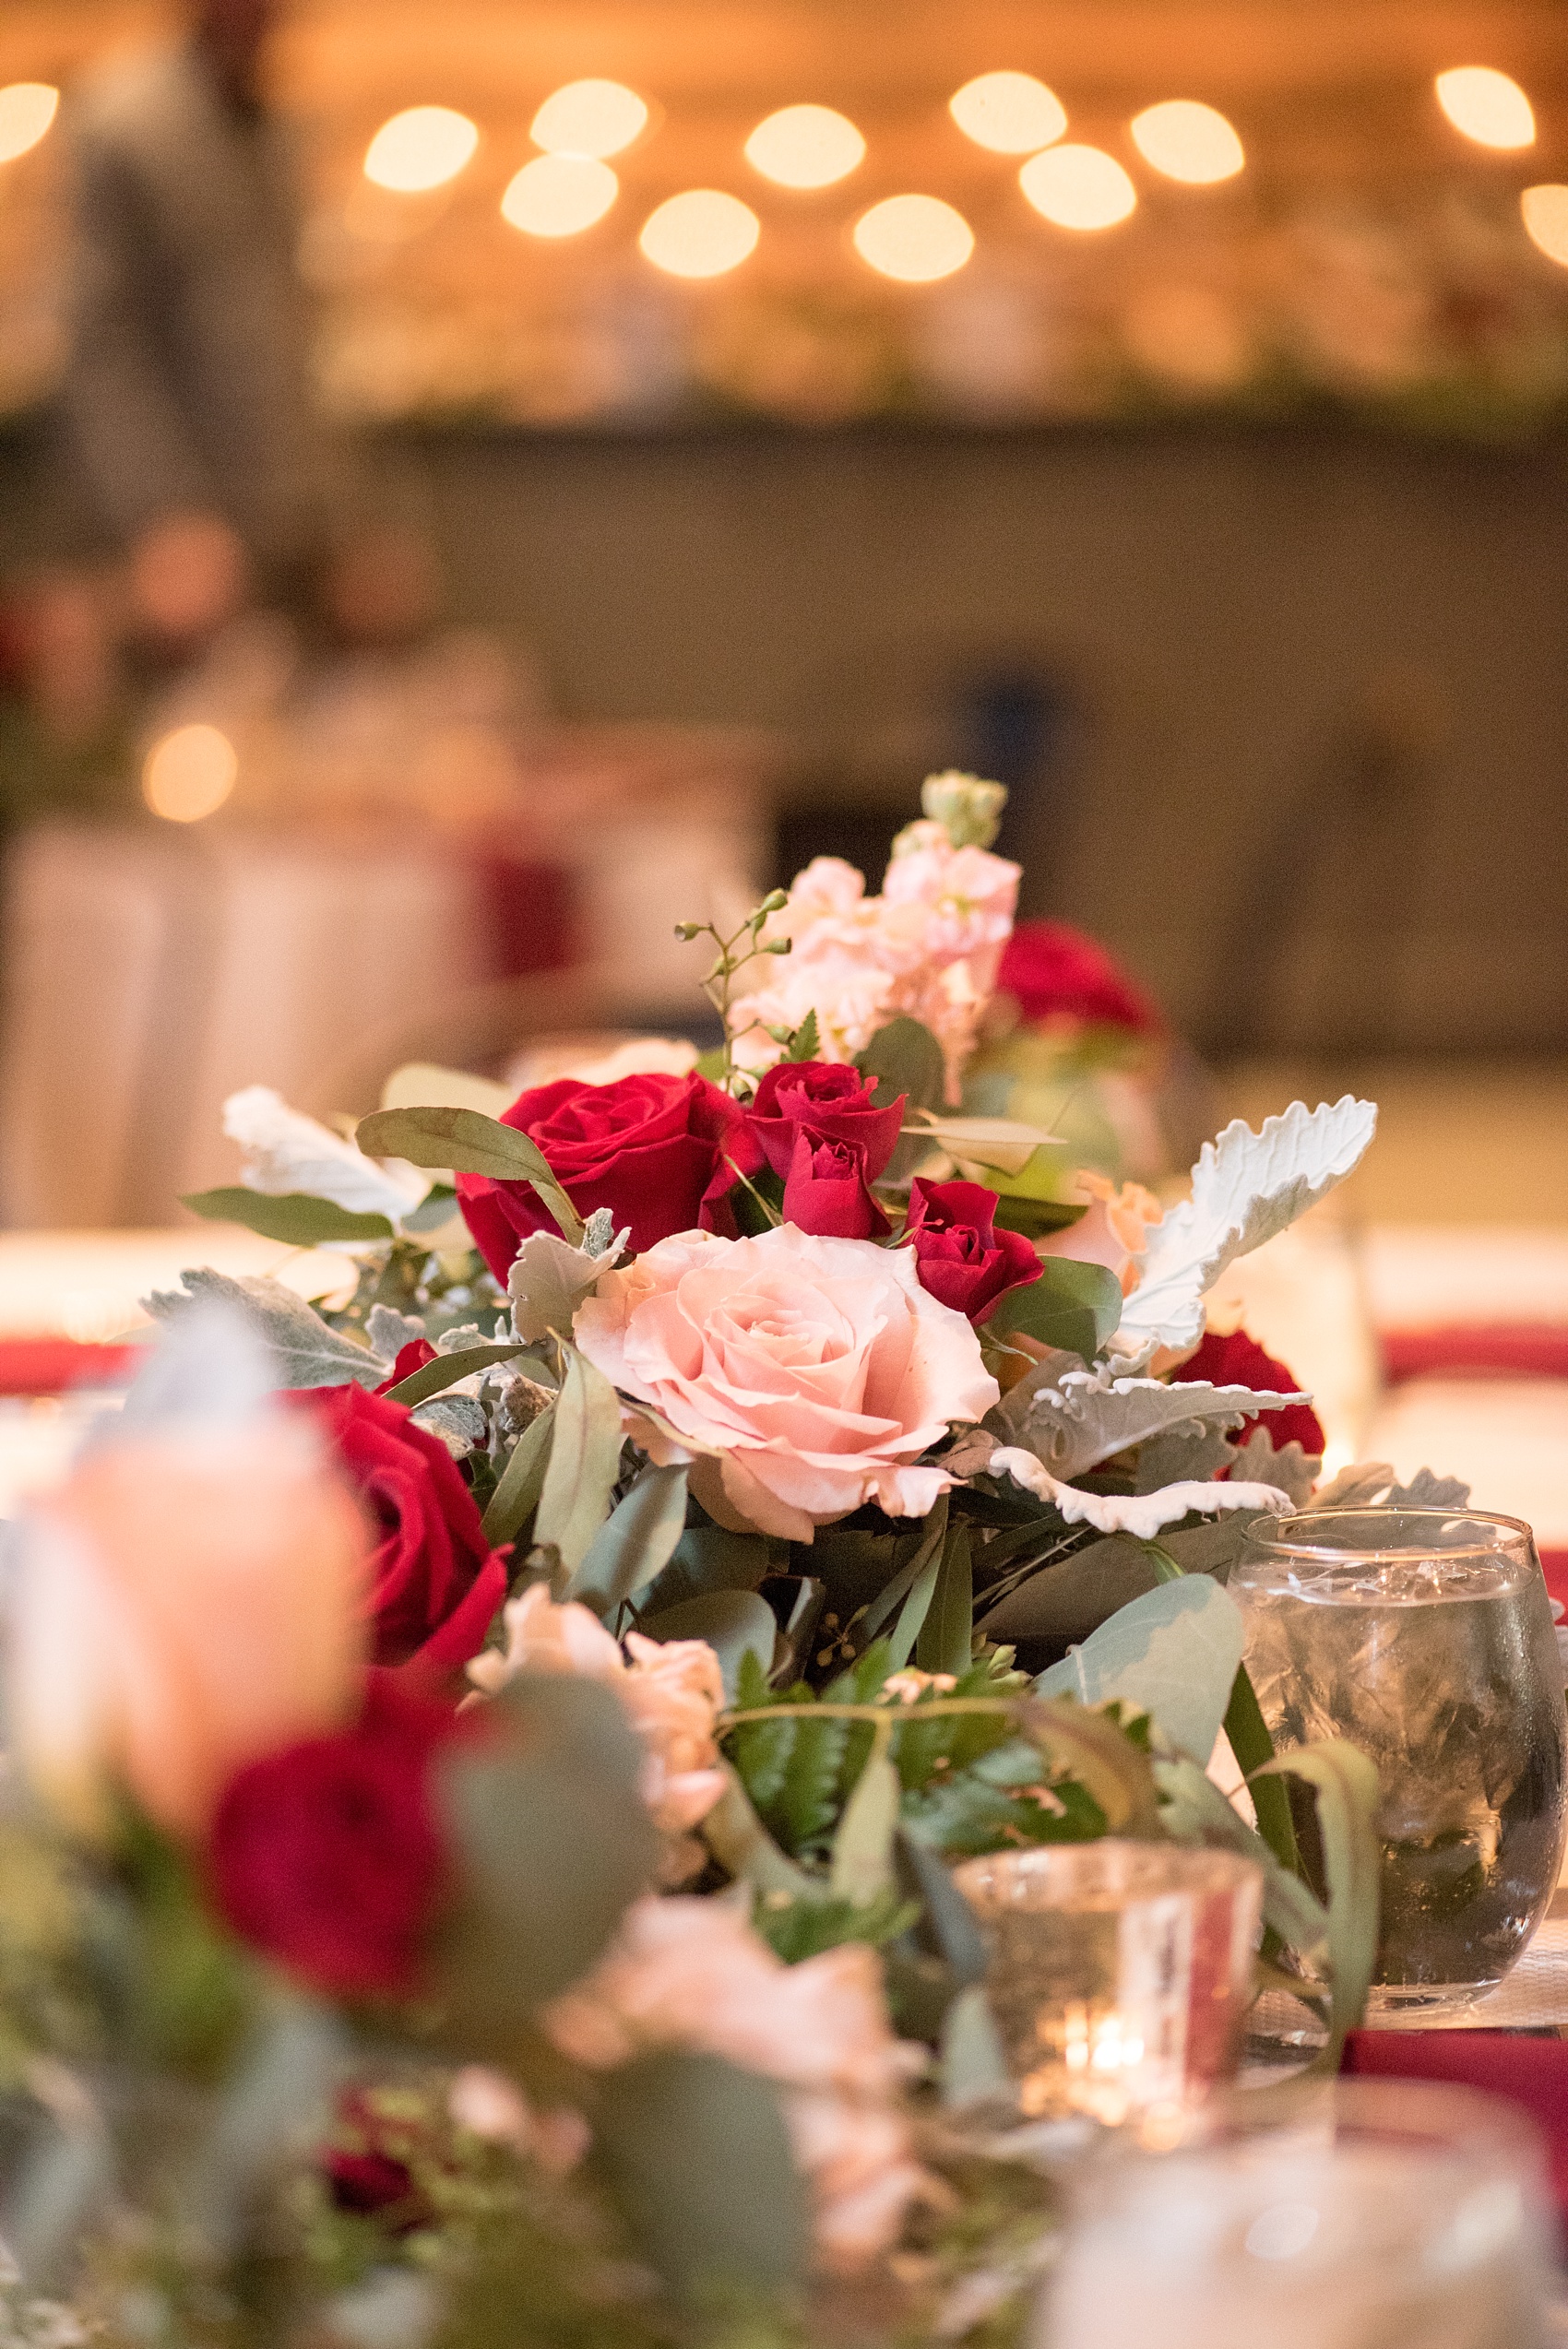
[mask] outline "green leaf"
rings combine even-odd
[[[766,1600],[751,1591],[720,1590],[706,1593],[640,1620],[637,1627],[647,1636],[659,1641],[702,1639],[714,1647],[719,1658],[727,1697],[734,1691],[746,1653],[754,1653],[765,1673],[770,1666],[777,1631],[776,1619]]]
[[[944,2016],[938,2060],[941,2100],[949,2108],[1012,2094],[1012,2086],[1002,2042],[982,1987],[976,1981],[960,1991]]]
[[[624,1602],[634,1598],[664,1569],[682,1536],[685,1521],[688,1469],[685,1465],[660,1466],[650,1465],[644,1468],[607,1521],[599,1529],[564,1596],[584,1601],[602,1615],[609,1615]]]
[[[921,1670],[951,1674],[956,1679],[968,1672],[972,1658],[973,1590],[969,1527],[962,1519],[949,1528],[930,1609],[922,1622],[916,1646],[917,1663]]]
[[[1301,1862],[1287,1789],[1276,1775],[1258,1779],[1274,1759],[1274,1745],[1244,1664],[1239,1664],[1223,1725],[1236,1762],[1250,1783],[1259,1833],[1282,1866],[1295,1876],[1301,1874]]]
[[[899,1615],[888,1640],[890,1668],[901,1669],[907,1663],[926,1619],[940,1572],[948,1524],[949,1509],[948,1495],[943,1494],[933,1511],[926,1535],[911,1559],[867,1610],[864,1630],[874,1636],[895,1604],[902,1600]]]
[[[532,2010],[582,1977],[614,1936],[627,1905],[647,1888],[658,1866],[659,1841],[640,1791],[645,1751],[614,1693],[580,1675],[524,1674],[486,1707],[483,1736],[446,1747],[434,1771],[436,1803],[457,1866],[457,1901],[437,1940],[437,1968],[457,2045],[478,2055],[511,2047]]]
[[[820,1841],[832,1826],[837,1814],[840,1774],[848,1748],[849,1723],[807,1714],[798,1725],[786,1765],[783,1786],[768,1815],[787,1849],[797,1853]]]
[[[834,1948],[857,1941],[879,1948],[912,1928],[921,1916],[918,1903],[904,1901],[891,1889],[871,1903],[861,1904],[824,1897],[762,1900],[754,1906],[753,1929],[790,1965]]]
[[[362,1121],[356,1130],[357,1144],[368,1156],[402,1157],[418,1166],[477,1173],[499,1180],[521,1181],[532,1185],[565,1239],[575,1247],[580,1244],[585,1226],[535,1144],[524,1133],[469,1109],[430,1106],[376,1111]]]
[[[384,1214],[350,1212],[332,1201],[306,1193],[264,1194],[240,1185],[181,1196],[181,1204],[204,1218],[237,1224],[274,1241],[309,1247],[338,1241],[362,1241],[393,1238],[394,1226]]]
[[[1123,1302],[1120,1283],[1106,1266],[1051,1255],[1043,1260],[1040,1278],[1004,1296],[984,1326],[983,1336],[1000,1342],[1021,1333],[1051,1348],[1074,1352],[1089,1363],[1119,1324]]]
[[[819,1900],[826,1891],[819,1880],[808,1875],[782,1852],[759,1818],[737,1762],[726,1762],[727,1791],[702,1821],[700,1831],[710,1850],[734,1879],[750,1882],[758,1892],[796,1902]],[[791,1723],[757,1723],[749,1734],[757,1737],[779,1727],[792,1734]],[[741,1743],[738,1734],[731,1741],[732,1749]]]
[[[1162,1832],[1149,1760],[1105,1714],[1066,1702],[1030,1698],[1020,1703],[1017,1714],[1019,1727],[1055,1765],[1075,1777],[1103,1811],[1109,1833],[1158,1839]]]
[[[440,1357],[413,1372],[388,1392],[387,1399],[410,1408],[440,1394],[473,1373],[515,1358],[526,1349],[517,1342],[467,1347]]]
[[[431,1188],[422,1203],[400,1219],[403,1231],[408,1234],[423,1235],[438,1231],[458,1212],[457,1193],[452,1185],[438,1183]]]
[[[1208,1577],[1201,1575],[1168,1581],[1120,1609],[1067,1656],[1035,1680],[1035,1692],[1041,1697],[1072,1697],[1091,1707],[1115,1700],[1153,1717],[1169,1740],[1206,1765],[1237,1680],[1244,1637],[1242,1619],[1234,1600]]]
[[[521,1434],[486,1509],[481,1528],[485,1539],[493,1548],[513,1539],[539,1504],[551,1453],[556,1412],[553,1406],[538,1414]]]
[[[919,1939],[944,1963],[958,1989],[980,1983],[987,1969],[990,1954],[973,1913],[942,1857],[903,1828],[897,1838],[900,1879],[919,1892],[922,1912]]]
[[[711,1083],[719,1083],[725,1074],[727,1066],[727,1055],[724,1046],[717,1046],[700,1055],[695,1065],[696,1074]]]
[[[1378,1772],[1367,1757],[1343,1739],[1328,1739],[1292,1750],[1265,1764],[1258,1775],[1295,1775],[1313,1786],[1328,1895],[1328,1951],[1332,1972],[1331,2052],[1335,2070],[1346,2032],[1360,2024],[1375,1966],[1379,1934],[1381,1848],[1373,1822],[1379,1790]]]
[[[890,1715],[887,1724],[875,1726],[873,1746],[845,1806],[831,1846],[830,1890],[835,1898],[863,1906],[887,1894],[894,1887],[892,1847],[899,1815],[902,1785],[887,1750],[893,1723]]]
[[[877,1080],[872,1097],[876,1107],[890,1107],[900,1095],[907,1097],[908,1109],[936,1108],[944,1098],[945,1062],[940,1042],[927,1026],[909,1015],[901,1015],[875,1032],[854,1063],[861,1073]]]
[[[641,2058],[607,2074],[592,2115],[596,2153],[611,2191],[643,2256],[677,2295],[688,2302],[787,2293],[802,2279],[811,2239],[806,2190],[795,2163],[776,2085],[707,2054],[667,2052]]]
[[[793,1063],[815,1062],[820,1050],[820,1037],[815,1009],[808,1011],[804,1020],[796,1030],[785,1052],[785,1061]]]
[[[554,1414],[554,1433],[537,1512],[536,1540],[555,1544],[567,1574],[576,1573],[609,1512],[612,1491],[618,1477],[622,1439],[620,1406],[613,1386],[576,1348],[565,1347],[565,1372]]]
[[[1152,1765],[1167,1831],[1180,1843],[1232,1850],[1253,1860],[1263,1869],[1265,1882],[1264,1919],[1282,1941],[1310,1962],[1326,1944],[1328,1923],[1325,1908],[1299,1876],[1282,1867],[1268,1845],[1240,1817],[1221,1791],[1188,1756],[1172,1761],[1158,1761]]]

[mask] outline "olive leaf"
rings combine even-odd
[[[971,1658],[973,1619],[973,1583],[968,1523],[960,1520],[949,1528],[930,1605],[916,1642],[916,1660],[921,1670],[960,1677],[968,1669]]]
[[[411,1373],[388,1392],[387,1399],[411,1408],[441,1394],[478,1371],[516,1358],[526,1349],[518,1342],[469,1347],[439,1357]]]
[[[359,1122],[355,1138],[361,1150],[374,1157],[402,1157],[418,1166],[477,1173],[495,1180],[521,1181],[532,1186],[568,1242],[576,1248],[581,1242],[585,1226],[538,1147],[526,1134],[469,1109],[427,1106],[376,1111]]]
[[[688,1468],[683,1465],[645,1467],[605,1523],[600,1525],[563,1596],[585,1602],[602,1615],[610,1615],[624,1601],[636,1598],[666,1567],[685,1528]]]
[[[538,1507],[549,1462],[554,1429],[555,1406],[540,1411],[519,1437],[484,1513],[481,1533],[492,1548],[511,1540]]]
[[[305,1193],[267,1194],[237,1185],[181,1196],[181,1204],[203,1218],[236,1224],[278,1242],[303,1247],[391,1239],[394,1235],[393,1224],[384,1214],[350,1212],[329,1199]]]
[[[841,1815],[831,1848],[829,1888],[833,1897],[865,1906],[894,1888],[893,1843],[899,1818],[902,1782],[888,1752],[893,1725],[891,1717],[875,1725],[873,1746]]]

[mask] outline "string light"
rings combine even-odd
[[[1534,113],[1524,90],[1506,74],[1487,66],[1465,66],[1440,73],[1435,78],[1435,92],[1442,110],[1456,129],[1475,142],[1499,149],[1518,149],[1533,144],[1536,134]]]
[[[1196,101],[1172,100],[1148,107],[1134,118],[1130,126],[1132,137],[1146,161],[1166,176],[1189,184],[1213,184],[1241,172],[1246,160],[1241,139],[1229,120],[1216,109]]]
[[[1009,154],[1032,152],[1058,139],[1067,125],[1067,115],[1055,93],[1033,76],[1011,69],[986,73],[966,83],[949,101],[949,112],[966,136],[992,151]]]
[[[862,259],[881,274],[897,280],[912,283],[930,282],[950,275],[967,263],[974,248],[974,234],[962,214],[941,199],[925,195],[907,194],[887,198],[869,208],[855,224],[852,240]]]
[[[20,82],[0,89],[0,163],[15,160],[41,143],[53,123],[59,106],[59,92],[53,86],[34,82]]]
[[[1525,229],[1537,247],[1552,261],[1568,267],[1568,185],[1549,184],[1528,187],[1521,194],[1520,204]]]
[[[506,187],[499,208],[508,224],[522,232],[540,238],[565,238],[583,232],[604,216],[613,205],[620,190],[617,175],[607,163],[588,156],[546,153],[533,159],[517,172]]]
[[[722,275],[743,262],[755,248],[761,231],[756,215],[737,197],[715,189],[692,189],[671,197],[656,208],[645,223],[639,238],[640,250],[652,264],[670,274],[689,279],[705,279]]]
[[[1032,158],[1020,169],[1019,181],[1023,193],[1036,210],[1055,225],[1079,231],[1102,231],[1128,218],[1138,204],[1135,187],[1122,165],[1105,151],[1087,145],[1069,145],[1051,148]]]
[[[363,161],[363,175],[377,186],[398,193],[422,193],[445,184],[463,171],[473,157],[480,140],[477,127],[466,115],[443,106],[420,106],[402,111],[384,124],[371,141]]]
[[[154,814],[175,823],[195,823],[210,815],[230,797],[238,776],[238,757],[228,737],[209,724],[187,724],[160,739],[148,753],[143,767],[142,791],[145,803]]]
[[[854,124],[836,110],[814,104],[796,104],[775,112],[757,125],[745,143],[744,154],[754,170],[776,184],[797,189],[814,189],[837,183],[858,166],[866,152],[864,138]]]
[[[624,150],[641,134],[650,117],[647,103],[632,89],[610,79],[587,78],[565,85],[544,101],[534,117],[529,132],[534,143],[548,152],[603,159]]]

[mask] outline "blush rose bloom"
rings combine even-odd
[[[653,1405],[675,1440],[632,1409],[629,1430],[656,1461],[695,1458],[694,1490],[719,1519],[809,1543],[816,1528],[874,1501],[892,1516],[924,1516],[953,1480],[941,1467],[914,1464],[956,1422],[978,1421],[1000,1396],[968,1322],[922,1289],[912,1256],[860,1241],[811,1236],[788,1224],[738,1242],[695,1231],[661,1242],[623,1272],[610,1272],[575,1318],[580,1350],[624,1394]]]
[[[121,1438],[88,1451],[60,1490],[35,1507],[20,1526],[7,1631],[7,1705],[15,1750],[32,1785],[71,1824],[90,1833],[107,1822],[111,1786],[121,1785],[158,1825],[182,1837],[202,1833],[233,1770],[276,1748],[337,1729],[360,1702],[372,1532],[310,1428],[269,1410],[239,1430]]]
[[[629,1910],[615,1945],[590,1975],[542,2011],[545,2031],[562,2051],[588,2069],[610,2069],[657,2047],[672,2046],[710,2053],[781,2082],[785,2115],[797,2164],[812,2191],[818,2261],[832,2272],[850,2274],[893,2246],[908,2206],[936,2189],[917,2161],[900,2091],[924,2066],[923,2051],[896,2040],[888,2024],[879,1957],[864,1943],[846,1943],[790,1967],[778,1958],[732,1909],[716,1900],[646,1897]]]

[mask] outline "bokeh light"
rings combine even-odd
[[[669,274],[690,279],[704,279],[722,275],[746,259],[756,246],[761,230],[757,216],[737,197],[715,189],[692,189],[671,197],[657,208],[645,223],[639,238],[640,248],[649,261]]]
[[[1471,140],[1498,149],[1517,149],[1533,144],[1536,134],[1534,115],[1528,98],[1517,83],[1503,72],[1485,66],[1466,66],[1440,73],[1435,78],[1435,90],[1441,108],[1454,126]]]
[[[229,798],[238,776],[238,758],[232,743],[217,727],[198,722],[183,727],[161,738],[149,751],[143,767],[142,792],[146,804],[154,814],[174,823],[193,823],[209,816]]]
[[[745,143],[744,154],[756,172],[777,184],[796,189],[814,189],[832,184],[855,169],[865,156],[865,141],[856,125],[839,112],[821,105],[802,103],[778,110],[758,125]]]
[[[503,218],[515,229],[539,238],[561,238],[579,234],[605,216],[614,203],[620,188],[617,175],[606,162],[588,156],[546,153],[532,160],[515,174],[505,192],[500,207]]]
[[[1528,187],[1521,194],[1520,206],[1525,228],[1536,246],[1552,261],[1568,268],[1568,185],[1550,184]]]
[[[1022,167],[1018,178],[1024,194],[1035,209],[1056,226],[1081,231],[1106,230],[1129,217],[1136,208],[1137,193],[1129,174],[1112,156],[1094,147],[1075,144],[1054,148],[1033,157]]]
[[[21,81],[0,89],[0,162],[9,161],[24,154],[41,142],[53,123],[59,105],[59,91],[50,84]]]
[[[420,106],[402,111],[382,125],[371,142],[363,161],[364,176],[376,185],[398,193],[422,193],[454,179],[470,161],[479,143],[478,128],[466,115],[442,106]]]
[[[968,262],[974,248],[974,233],[961,213],[941,199],[917,193],[890,196],[869,208],[855,224],[852,240],[862,259],[885,277],[909,283],[930,282],[950,275]]]
[[[992,151],[1010,154],[1032,152],[1058,139],[1067,125],[1067,115],[1055,93],[1033,76],[1011,69],[985,73],[964,85],[949,101],[949,111],[961,130],[974,142]]]
[[[1228,119],[1217,110],[1197,101],[1173,100],[1149,106],[1134,118],[1130,126],[1133,138],[1146,162],[1168,177],[1191,184],[1213,184],[1241,172],[1246,160],[1241,138]]]
[[[533,118],[529,136],[546,152],[603,159],[624,149],[641,134],[648,120],[649,110],[645,101],[625,86],[606,78],[586,78],[564,86],[546,99]]]

